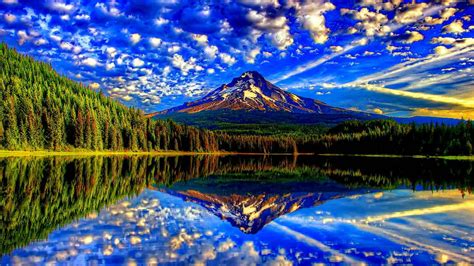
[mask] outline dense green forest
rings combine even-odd
[[[307,136],[297,140],[299,151],[304,152],[316,151],[322,153],[363,154],[391,154],[414,155],[471,155],[473,151],[472,146],[474,135],[474,124],[470,121],[463,121],[455,126],[447,126],[443,124],[403,125],[391,120],[372,120],[367,122],[353,121],[347,121],[330,129],[327,134],[315,136]]]
[[[462,122],[455,126],[437,125],[403,125],[391,120],[347,121],[329,129],[320,125],[307,126],[282,124],[229,126],[223,123],[216,132],[176,123],[171,120],[156,120],[149,118],[140,110],[127,107],[103,94],[58,74],[49,64],[38,62],[31,57],[22,55],[11,49],[5,44],[0,44],[0,133],[0,149],[15,150],[55,150],[59,151],[72,150],[151,151],[181,151],[204,152],[226,151],[232,152],[283,153],[329,153],[364,154],[471,155],[474,132],[471,121]]]

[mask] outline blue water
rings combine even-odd
[[[161,264],[165,263],[227,265],[242,265],[259,264],[280,265],[324,263],[347,264],[361,263],[374,264],[401,264],[474,263],[474,201],[472,197],[462,197],[458,190],[450,190],[441,192],[401,190],[369,193],[330,200],[318,206],[300,209],[281,216],[271,221],[255,234],[246,234],[226,220],[222,220],[200,204],[188,202],[179,197],[162,192],[146,189],[137,197],[126,199],[52,232],[46,240],[32,243],[25,247],[17,249],[2,258],[2,264],[17,263],[23,264],[59,262],[79,265],[96,263],[105,264]]]

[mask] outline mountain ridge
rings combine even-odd
[[[256,71],[247,71],[235,78],[231,82],[222,85],[210,92],[200,99],[190,102],[168,109],[150,114],[150,116],[177,113],[196,113],[204,111],[231,110],[235,111],[237,110],[271,112],[308,113],[319,114],[331,114],[352,112],[342,108],[333,107],[321,101],[312,98],[302,97],[284,90],[266,80],[261,74]]]

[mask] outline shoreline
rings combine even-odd
[[[136,156],[134,155],[143,156],[190,156],[205,155],[220,156],[239,155],[248,156],[252,155],[267,156],[309,156],[332,157],[357,157],[380,158],[402,158],[425,159],[463,160],[474,160],[474,155],[460,155],[458,156],[454,155],[442,156],[420,155],[408,155],[386,154],[337,154],[323,153],[319,154],[315,153],[253,153],[231,152],[197,152],[175,151],[152,151],[148,152],[144,151],[140,151],[136,152],[132,151],[55,151],[42,150],[40,151],[18,151],[0,150],[0,158],[11,157],[30,157],[53,156]]]

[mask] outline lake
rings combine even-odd
[[[153,157],[136,156],[49,157],[12,157],[0,159],[0,236],[1,264],[44,264],[52,262],[77,265],[90,264],[177,264],[246,265],[252,264],[279,265],[326,263],[339,264],[474,264],[474,200],[471,193],[474,182],[474,161],[405,158],[305,156],[204,156]]]

